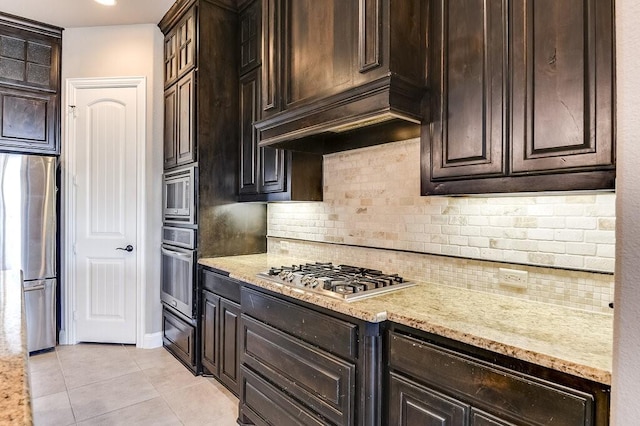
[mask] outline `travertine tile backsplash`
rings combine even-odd
[[[311,203],[271,203],[268,207],[268,236],[400,250],[503,262],[612,273],[614,269],[615,237],[615,194],[608,192],[580,195],[554,195],[479,197],[462,197],[420,196],[420,152],[418,139],[405,141],[328,155],[324,159],[324,201]]]
[[[268,240],[268,252],[313,261],[322,261],[338,263],[349,263],[364,267],[379,269],[387,273],[397,273],[408,280],[447,285],[515,297],[528,300],[548,303],[590,311],[612,314],[609,303],[613,301],[613,275],[531,266],[514,265],[502,263],[388,250],[275,238],[271,236]],[[507,286],[500,282],[499,274],[500,268],[515,269],[528,272],[526,289]]]
[[[269,203],[268,211],[269,252],[282,248],[275,241],[286,239],[335,244],[334,251],[339,252],[348,248],[341,245],[405,251],[409,253],[453,256],[450,267],[451,274],[464,278],[472,264],[481,269],[482,281],[472,276],[456,284],[484,291],[500,292],[520,297],[605,312],[613,294],[613,281],[615,242],[615,194],[610,192],[571,195],[551,194],[524,196],[462,197],[420,196],[420,151],[418,139],[404,141],[328,155],[324,159],[324,201],[307,203]],[[498,287],[496,275],[498,266],[481,267],[465,259],[547,267],[530,271],[530,288],[525,293]],[[431,278],[442,277],[440,273],[429,272]],[[560,270],[586,271],[573,273]],[[295,245],[296,251],[305,245]]]

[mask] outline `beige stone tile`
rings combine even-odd
[[[79,345],[65,347],[58,351],[58,355],[67,387],[71,389],[139,371],[140,369],[133,359],[122,345],[115,345],[81,344]]]
[[[204,381],[199,384],[185,388],[180,391],[164,398],[171,408],[185,425],[202,425],[231,426],[236,425],[237,415],[237,399],[231,401],[228,395],[208,381]]]
[[[134,346],[124,346],[127,352],[142,370],[153,368],[165,368],[171,366],[180,365],[178,361],[163,347],[148,349],[137,348]]]
[[[44,370],[48,370],[55,367],[60,368],[58,359],[57,354],[55,350],[52,351],[36,354],[29,356],[28,363],[30,372],[35,372]]]
[[[206,380],[200,376],[195,376],[186,368],[176,360],[172,358],[172,362],[160,367],[152,367],[143,371],[149,382],[162,394],[169,394],[183,388],[195,385]]]
[[[160,395],[149,382],[141,371],[132,373],[69,390],[69,397],[73,411],[77,420],[85,420],[94,417],[141,402],[147,400],[158,397]]]
[[[62,345],[58,346],[56,352],[61,362],[66,361],[80,361],[94,358],[97,356],[107,357],[114,354],[127,353],[127,351],[123,345],[119,344],[80,343],[75,345]]]
[[[170,426],[182,424],[161,396],[156,398],[141,402],[121,409],[115,410],[100,416],[91,418],[77,424],[85,426],[128,426],[132,425],[141,426]]]
[[[75,424],[75,420],[69,400],[67,392],[57,393],[33,399],[32,402],[34,421],[34,426],[62,426]]]
[[[36,398],[61,392],[66,392],[67,389],[65,383],[62,371],[56,357],[55,363],[48,363],[50,364],[49,368],[45,369],[40,368],[40,366],[34,368],[30,361],[29,366],[29,373],[31,389],[31,394],[32,398]]]

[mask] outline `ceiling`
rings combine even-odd
[[[0,11],[64,28],[102,26],[111,25],[146,24],[150,23],[157,24],[165,13],[176,0],[117,0],[117,5],[110,7],[101,5],[92,0],[0,0]]]

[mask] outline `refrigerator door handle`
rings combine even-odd
[[[45,289],[45,285],[43,284],[41,285],[39,285],[31,287],[25,287],[24,290],[26,292],[39,290],[43,290]]]

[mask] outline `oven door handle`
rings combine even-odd
[[[169,256],[180,258],[182,258],[188,261],[191,261],[191,256],[193,256],[189,253],[184,253],[172,250],[169,250],[165,248],[161,248],[162,253]]]

